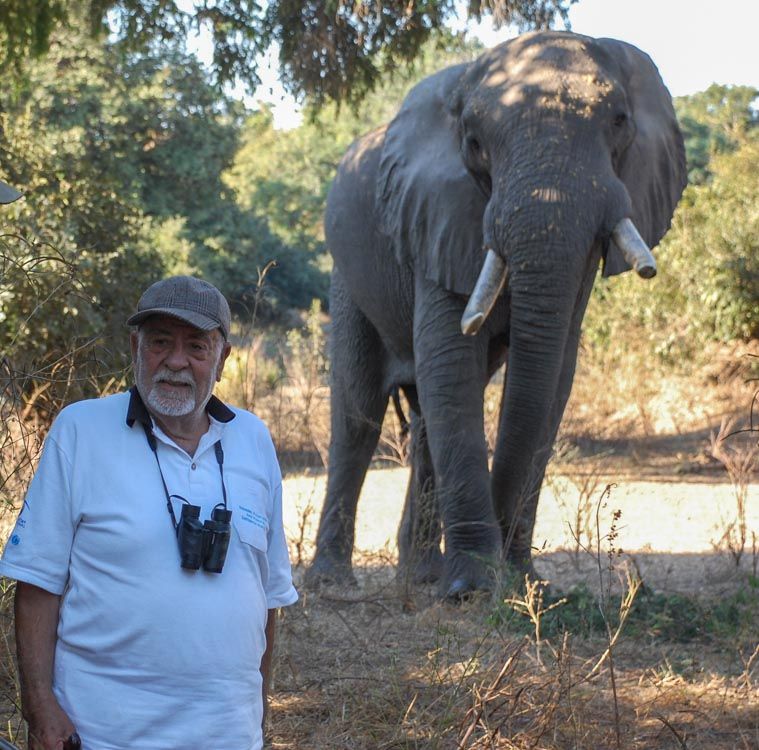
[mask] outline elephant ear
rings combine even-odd
[[[676,118],[670,95],[650,57],[632,45],[612,39],[599,39],[599,43],[619,64],[636,130],[635,138],[622,156],[618,168],[619,176],[625,185],[632,201],[632,220],[651,249],[656,246],[669,228],[674,210],[687,183],[687,174],[684,143]],[[604,276],[611,276],[630,269],[613,240],[610,240],[604,266]]]
[[[416,266],[428,279],[458,294],[470,295],[484,259],[482,228],[482,219],[487,199],[465,167],[460,152],[458,121],[460,93],[469,65],[458,65],[444,70],[424,80],[411,91],[387,131],[377,174],[375,210],[380,230],[390,238],[399,263]]]

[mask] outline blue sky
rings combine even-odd
[[[581,0],[571,8],[569,17],[573,31],[591,36],[607,36],[630,42],[649,54],[657,65],[664,81],[673,96],[689,94],[705,89],[712,83],[749,85],[759,88],[759,0]],[[279,86],[275,66],[262,71],[263,84],[250,103],[261,100],[271,103],[274,109],[275,123],[278,127],[289,127],[298,124],[297,107]],[[492,21],[468,28],[489,47],[515,35],[510,29],[492,30]]]

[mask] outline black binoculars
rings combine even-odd
[[[198,570],[202,566],[205,572],[221,573],[224,565],[230,540],[231,529],[230,520],[233,512],[220,506],[214,507],[210,519],[201,522],[199,518],[201,507],[185,503],[182,507],[180,520],[177,527],[177,536],[180,554],[181,567],[190,570]]]

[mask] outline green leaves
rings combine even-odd
[[[734,151],[746,140],[759,124],[759,110],[755,107],[759,94],[759,90],[745,86],[728,86],[713,84],[704,91],[688,96],[679,97],[673,100],[685,141],[690,184],[702,184],[709,178],[709,160],[717,154]]]
[[[285,84],[290,93],[320,105],[330,101],[357,104],[396,68],[406,67],[418,57],[426,43],[457,15],[457,4],[450,0],[425,0],[417,3],[404,0],[350,2],[343,0],[300,2],[280,0],[265,3],[254,0],[85,0],[5,0],[0,6],[0,48],[6,52],[0,59],[0,69],[15,60],[45,52],[53,31],[78,22],[93,36],[108,36],[128,53],[151,54],[170,48],[184,48],[190,38],[202,31],[212,41],[212,70],[216,87],[240,81],[251,93],[261,81],[257,70],[266,50],[278,49]],[[577,0],[488,0],[468,3],[467,16],[474,19],[491,14],[497,25],[513,22],[521,29],[548,28],[560,17],[566,22],[568,9]]]
[[[686,142],[690,184],[683,195],[669,231],[655,252],[659,267],[657,279],[644,283],[628,274],[613,280],[597,281],[584,323],[584,336],[596,355],[621,361],[631,348],[648,354],[647,366],[655,360],[673,367],[683,362],[687,368],[705,349],[707,343],[759,337],[759,126],[759,116],[755,107],[759,91],[749,87],[714,85],[705,91],[674,101]]]

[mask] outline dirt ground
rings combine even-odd
[[[651,636],[620,637],[614,648],[614,681],[603,638],[531,638],[526,641],[493,625],[493,600],[475,601],[457,608],[439,603],[433,587],[405,587],[395,579],[396,536],[409,469],[397,467],[370,470],[359,501],[354,562],[359,587],[310,592],[301,586],[305,564],[311,555],[327,476],[322,470],[286,476],[284,483],[285,523],[302,600],[283,614],[272,715],[271,748],[278,750],[370,750],[398,748],[436,750],[543,748],[547,750],[756,750],[759,746],[759,621],[740,642],[699,640],[691,643]],[[702,457],[696,441],[677,441],[669,451],[656,444],[647,454],[641,446],[601,465],[577,463],[549,473],[541,498],[534,537],[537,570],[555,590],[566,591],[578,583],[600,591],[598,558],[580,549],[570,527],[580,528],[580,542],[593,553],[600,533],[600,558],[613,545],[615,569],[622,571],[626,562],[638,573],[648,591],[686,595],[700,601],[728,601],[757,571],[759,550],[751,548],[752,535],[759,535],[759,476],[745,487],[745,528],[749,540],[738,567],[726,546],[725,531],[736,519],[736,489],[723,472]]]
[[[671,482],[672,477],[596,477],[597,487],[585,504],[588,524],[582,524],[581,542],[595,550],[595,513],[598,502],[602,552],[608,549],[607,535],[615,512],[621,510],[615,547],[634,560],[645,583],[656,591],[718,595],[736,579],[736,565],[720,539],[736,515],[736,492],[728,477],[696,474]],[[570,528],[576,521],[582,475],[553,477],[544,487],[537,515],[534,539],[537,571],[562,590],[582,581],[594,585],[595,560],[578,549]],[[388,468],[369,471],[359,503],[356,528],[356,555],[380,555],[392,563],[397,557],[396,537],[408,475],[407,468]],[[310,556],[324,494],[326,473],[314,472],[286,478],[283,486],[285,531],[293,546],[293,558],[298,560],[300,538],[300,557]],[[759,563],[751,548],[751,532],[759,536],[759,481],[747,486],[746,505],[746,524],[749,540],[740,565],[744,572]],[[601,502],[606,485],[611,487]]]

